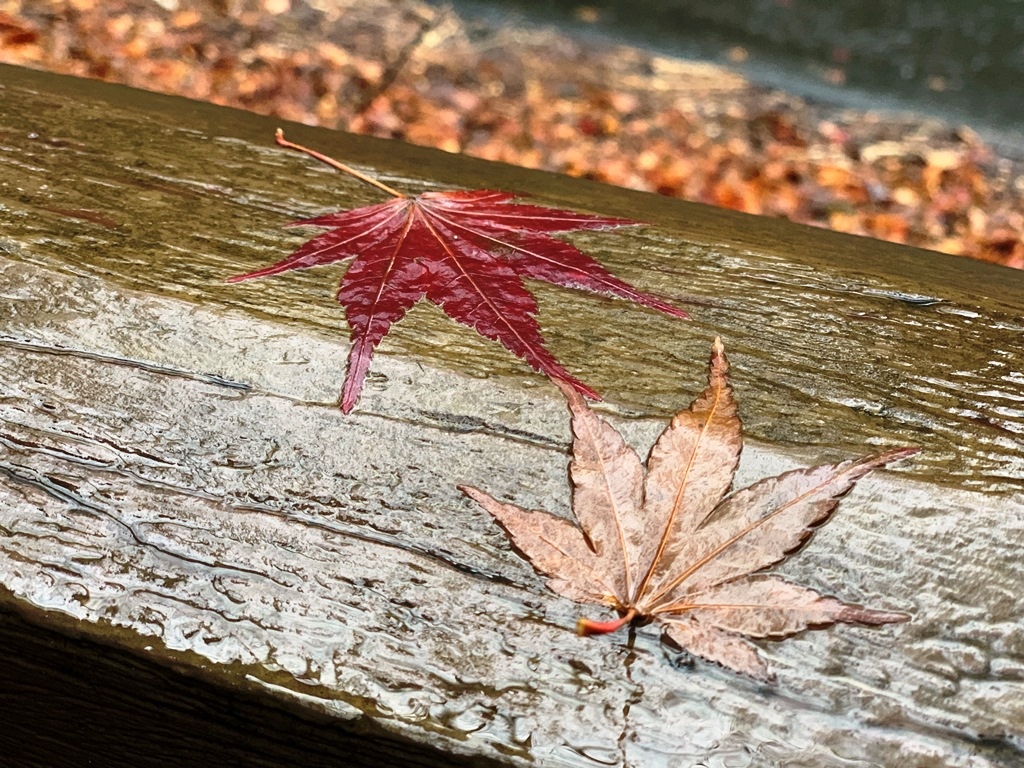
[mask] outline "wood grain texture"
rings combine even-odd
[[[257,702],[274,702],[350,734],[372,733],[396,744],[523,765],[846,765],[1011,766],[1024,759],[1024,664],[1021,543],[1024,538],[1020,350],[1021,275],[1006,270],[386,143],[294,127],[289,133],[410,187],[491,186],[536,191],[539,200],[658,222],[634,233],[574,240],[621,277],[665,296],[698,295],[710,301],[688,325],[606,300],[541,289],[542,323],[562,361],[609,397],[605,411],[643,453],[664,421],[700,389],[710,339],[720,332],[730,350],[738,399],[755,444],[744,451],[737,484],[877,444],[919,444],[926,455],[903,478],[890,472],[865,479],[834,519],[783,574],[849,600],[914,614],[911,624],[886,629],[844,628],[763,645],[780,679],[771,689],[675,656],[652,634],[581,640],[572,634],[578,607],[545,591],[542,580],[506,546],[503,533],[454,488],[465,482],[527,507],[567,511],[567,414],[553,386],[434,312],[416,310],[388,337],[357,412],[343,418],[333,406],[347,349],[328,274],[310,272],[249,286],[224,286],[221,279],[284,253],[301,237],[277,228],[290,218],[370,201],[369,192],[269,147],[273,125],[264,118],[121,89],[2,68],[0,98],[0,477],[0,603],[44,626],[75,634]]]

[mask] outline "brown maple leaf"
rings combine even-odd
[[[840,622],[877,625],[908,620],[905,614],[858,608],[763,571],[805,546],[813,530],[831,516],[841,498],[869,471],[917,452],[916,448],[902,448],[841,463],[791,471],[729,494],[742,446],[741,425],[728,380],[728,363],[720,340],[716,339],[710,361],[708,386],[687,409],[677,414],[653,446],[645,469],[638,456],[615,429],[591,411],[580,395],[562,385],[571,412],[573,439],[570,475],[573,487],[572,507],[579,525],[541,510],[530,511],[499,501],[474,487],[459,488],[482,506],[504,527],[514,545],[548,581],[551,590],[577,601],[611,605],[621,618],[605,622],[580,619],[579,634],[604,634],[637,620],[658,620],[669,638],[688,652],[759,679],[772,678],[756,648],[740,637],[782,638],[809,628],[821,628]]]
[[[279,145],[304,152],[391,195],[392,201],[299,221],[294,224],[331,227],[330,231],[314,237],[290,256],[266,268],[230,278],[230,283],[293,270],[352,260],[337,294],[353,333],[348,368],[340,402],[343,412],[349,412],[357,402],[375,347],[414,304],[425,298],[440,307],[449,317],[500,343],[535,368],[597,400],[598,394],[571,375],[546,348],[535,315],[538,305],[521,280],[525,278],[627,299],[681,319],[689,316],[683,311],[614,277],[594,259],[550,234],[580,230],[597,230],[634,224],[638,222],[533,205],[511,204],[515,194],[488,190],[432,192],[410,197],[320,153],[285,140],[279,128],[275,138]]]

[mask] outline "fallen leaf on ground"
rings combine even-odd
[[[500,343],[536,369],[594,399],[600,396],[566,371],[545,347],[535,315],[538,305],[523,285],[523,278],[624,298],[683,319],[687,313],[614,277],[597,262],[568,243],[551,237],[550,233],[602,229],[634,224],[638,222],[531,205],[510,204],[515,194],[486,190],[430,192],[410,197],[310,149],[286,141],[279,128],[276,143],[306,153],[395,197],[392,201],[296,222],[300,225],[330,226],[332,230],[313,238],[288,257],[270,267],[228,279],[233,282],[353,259],[337,294],[353,333],[348,368],[340,405],[347,414],[357,402],[374,349],[391,328],[419,300],[424,297],[440,307],[451,318]]]
[[[755,647],[741,637],[778,638],[840,622],[876,625],[908,620],[905,614],[858,608],[763,571],[804,547],[814,529],[834,514],[840,498],[871,470],[914,454],[916,448],[901,448],[841,463],[791,471],[729,494],[742,446],[741,424],[728,380],[728,364],[721,342],[716,338],[710,362],[708,386],[687,409],[677,414],[652,448],[646,467],[614,428],[592,412],[577,392],[563,386],[572,416],[573,447],[570,474],[573,486],[572,506],[578,525],[542,510],[529,511],[497,500],[479,489],[464,486],[459,489],[484,507],[505,529],[515,547],[547,578],[552,591],[576,601],[611,605],[621,617],[604,623],[581,618],[577,629],[584,635],[610,633],[636,620],[657,620],[669,638],[686,651],[758,679],[772,679],[767,666]]]

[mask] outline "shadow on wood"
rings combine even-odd
[[[4,650],[4,667],[0,689],[0,749],[4,765],[20,768],[77,768],[93,764],[111,768],[161,768],[192,765],[256,768],[322,768],[344,766],[431,766],[492,765],[491,760],[459,759],[447,753],[395,741],[371,732],[350,733],[329,717],[316,718],[310,711],[290,712],[268,700],[243,695],[134,655],[129,656],[105,646],[40,628],[13,613],[0,610],[0,645]]]

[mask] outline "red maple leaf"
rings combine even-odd
[[[594,260],[566,242],[550,237],[550,233],[631,225],[637,222],[532,205],[510,204],[515,194],[487,190],[432,192],[410,197],[315,151],[287,141],[279,128],[275,137],[278,145],[298,150],[381,189],[396,198],[388,202],[295,222],[290,226],[311,225],[330,227],[330,231],[314,237],[288,257],[264,269],[230,278],[229,283],[291,270],[352,260],[337,293],[352,331],[347,373],[339,405],[347,414],[357,402],[374,349],[396,322],[421,298],[429,299],[453,319],[500,343],[541,372],[568,383],[585,396],[600,399],[594,391],[568,373],[546,348],[535,315],[538,305],[523,284],[522,277],[624,298],[683,319],[688,314],[617,279]]]

